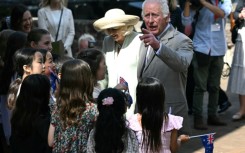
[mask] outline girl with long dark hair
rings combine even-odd
[[[19,96],[17,98],[11,121],[12,130],[12,134],[10,138],[11,149],[13,153],[25,153],[29,152],[44,153],[50,153],[52,149],[48,147],[47,139],[50,120],[50,110],[48,105],[49,103],[49,96],[50,84],[49,80],[45,75],[39,74],[34,74],[28,76],[23,80]]]
[[[182,126],[183,118],[181,117],[168,114],[164,111],[165,92],[163,86],[158,79],[151,77],[146,77],[141,80],[138,84],[136,90],[136,96],[138,111],[138,113],[132,116],[129,120],[129,124],[131,129],[135,131],[140,145],[139,151],[142,153],[167,153],[176,152],[178,145],[177,141],[178,131]],[[179,137],[179,142],[183,141],[189,137],[184,135]]]
[[[132,130],[128,128],[125,117],[126,109],[127,111],[126,99],[125,95],[119,90],[114,88],[107,88],[101,92],[97,100],[98,106],[99,115],[97,119],[95,128],[91,131],[88,142],[87,149],[87,153],[138,153],[138,143],[135,134]]]

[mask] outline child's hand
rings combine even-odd
[[[117,84],[114,88],[118,89],[119,90],[126,90],[124,91],[128,90],[128,86],[127,86],[124,84],[118,83],[120,84]]]
[[[183,135],[185,134],[181,135],[178,137],[178,141],[179,140],[182,142],[180,143],[185,142],[186,142],[190,139],[189,135]]]

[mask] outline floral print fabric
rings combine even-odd
[[[78,125],[70,126],[65,127],[67,128],[63,128],[61,119],[60,119],[59,115],[59,111],[56,110],[52,115],[51,124],[54,125],[55,129],[54,136],[54,141],[53,152],[56,153],[69,153],[67,152],[74,153],[86,153],[87,139],[88,141],[89,134],[93,127],[96,117],[98,114],[97,107],[96,105],[92,103],[88,103],[86,109],[83,113],[82,115],[77,117],[77,120],[79,120]]]

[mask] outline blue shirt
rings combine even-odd
[[[194,50],[205,54],[210,54],[210,56],[221,56],[225,55],[227,48],[226,38],[225,33],[225,27],[226,17],[230,14],[232,7],[232,5],[231,0],[224,0],[224,2],[219,2],[218,7],[223,10],[225,14],[225,18],[219,18],[215,20],[215,18],[214,13],[209,10],[208,8],[204,7],[199,11],[198,20],[196,24],[195,35],[194,33],[193,42]],[[196,12],[195,11],[191,11],[189,17],[184,17],[182,12],[182,22],[184,26],[189,25],[193,22],[193,18]],[[218,23],[220,26],[220,30],[218,31],[211,31],[211,27],[214,23]],[[212,4],[216,5],[215,4],[215,0],[212,0]]]

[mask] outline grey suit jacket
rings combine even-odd
[[[165,88],[166,98],[166,103],[173,103],[186,102],[185,93],[186,82],[187,76],[187,71],[192,59],[193,53],[193,48],[192,41],[188,37],[183,34],[179,32],[170,25],[169,29],[160,36],[161,47],[156,54],[151,47],[151,52],[149,56],[148,64],[145,66],[145,58],[147,50],[143,43],[141,46],[139,61],[138,70],[137,74],[139,79],[143,77],[155,77],[159,79],[163,84]]]
[[[139,79],[145,77],[154,77],[160,80],[164,86],[165,90],[165,111],[169,112],[171,106],[171,111],[170,113],[184,117],[185,119],[188,118],[188,112],[186,96],[186,85],[188,68],[191,62],[193,54],[193,46],[192,42],[188,37],[183,34],[179,32],[171,25],[168,30],[167,30],[158,37],[160,42],[161,42],[161,46],[157,53],[151,47],[151,52],[150,52],[147,64],[145,64],[145,59],[148,48],[144,46],[144,43],[142,43],[139,58],[138,69],[137,74]],[[188,128],[188,119],[184,121],[184,126]],[[188,130],[183,130],[186,132]]]

